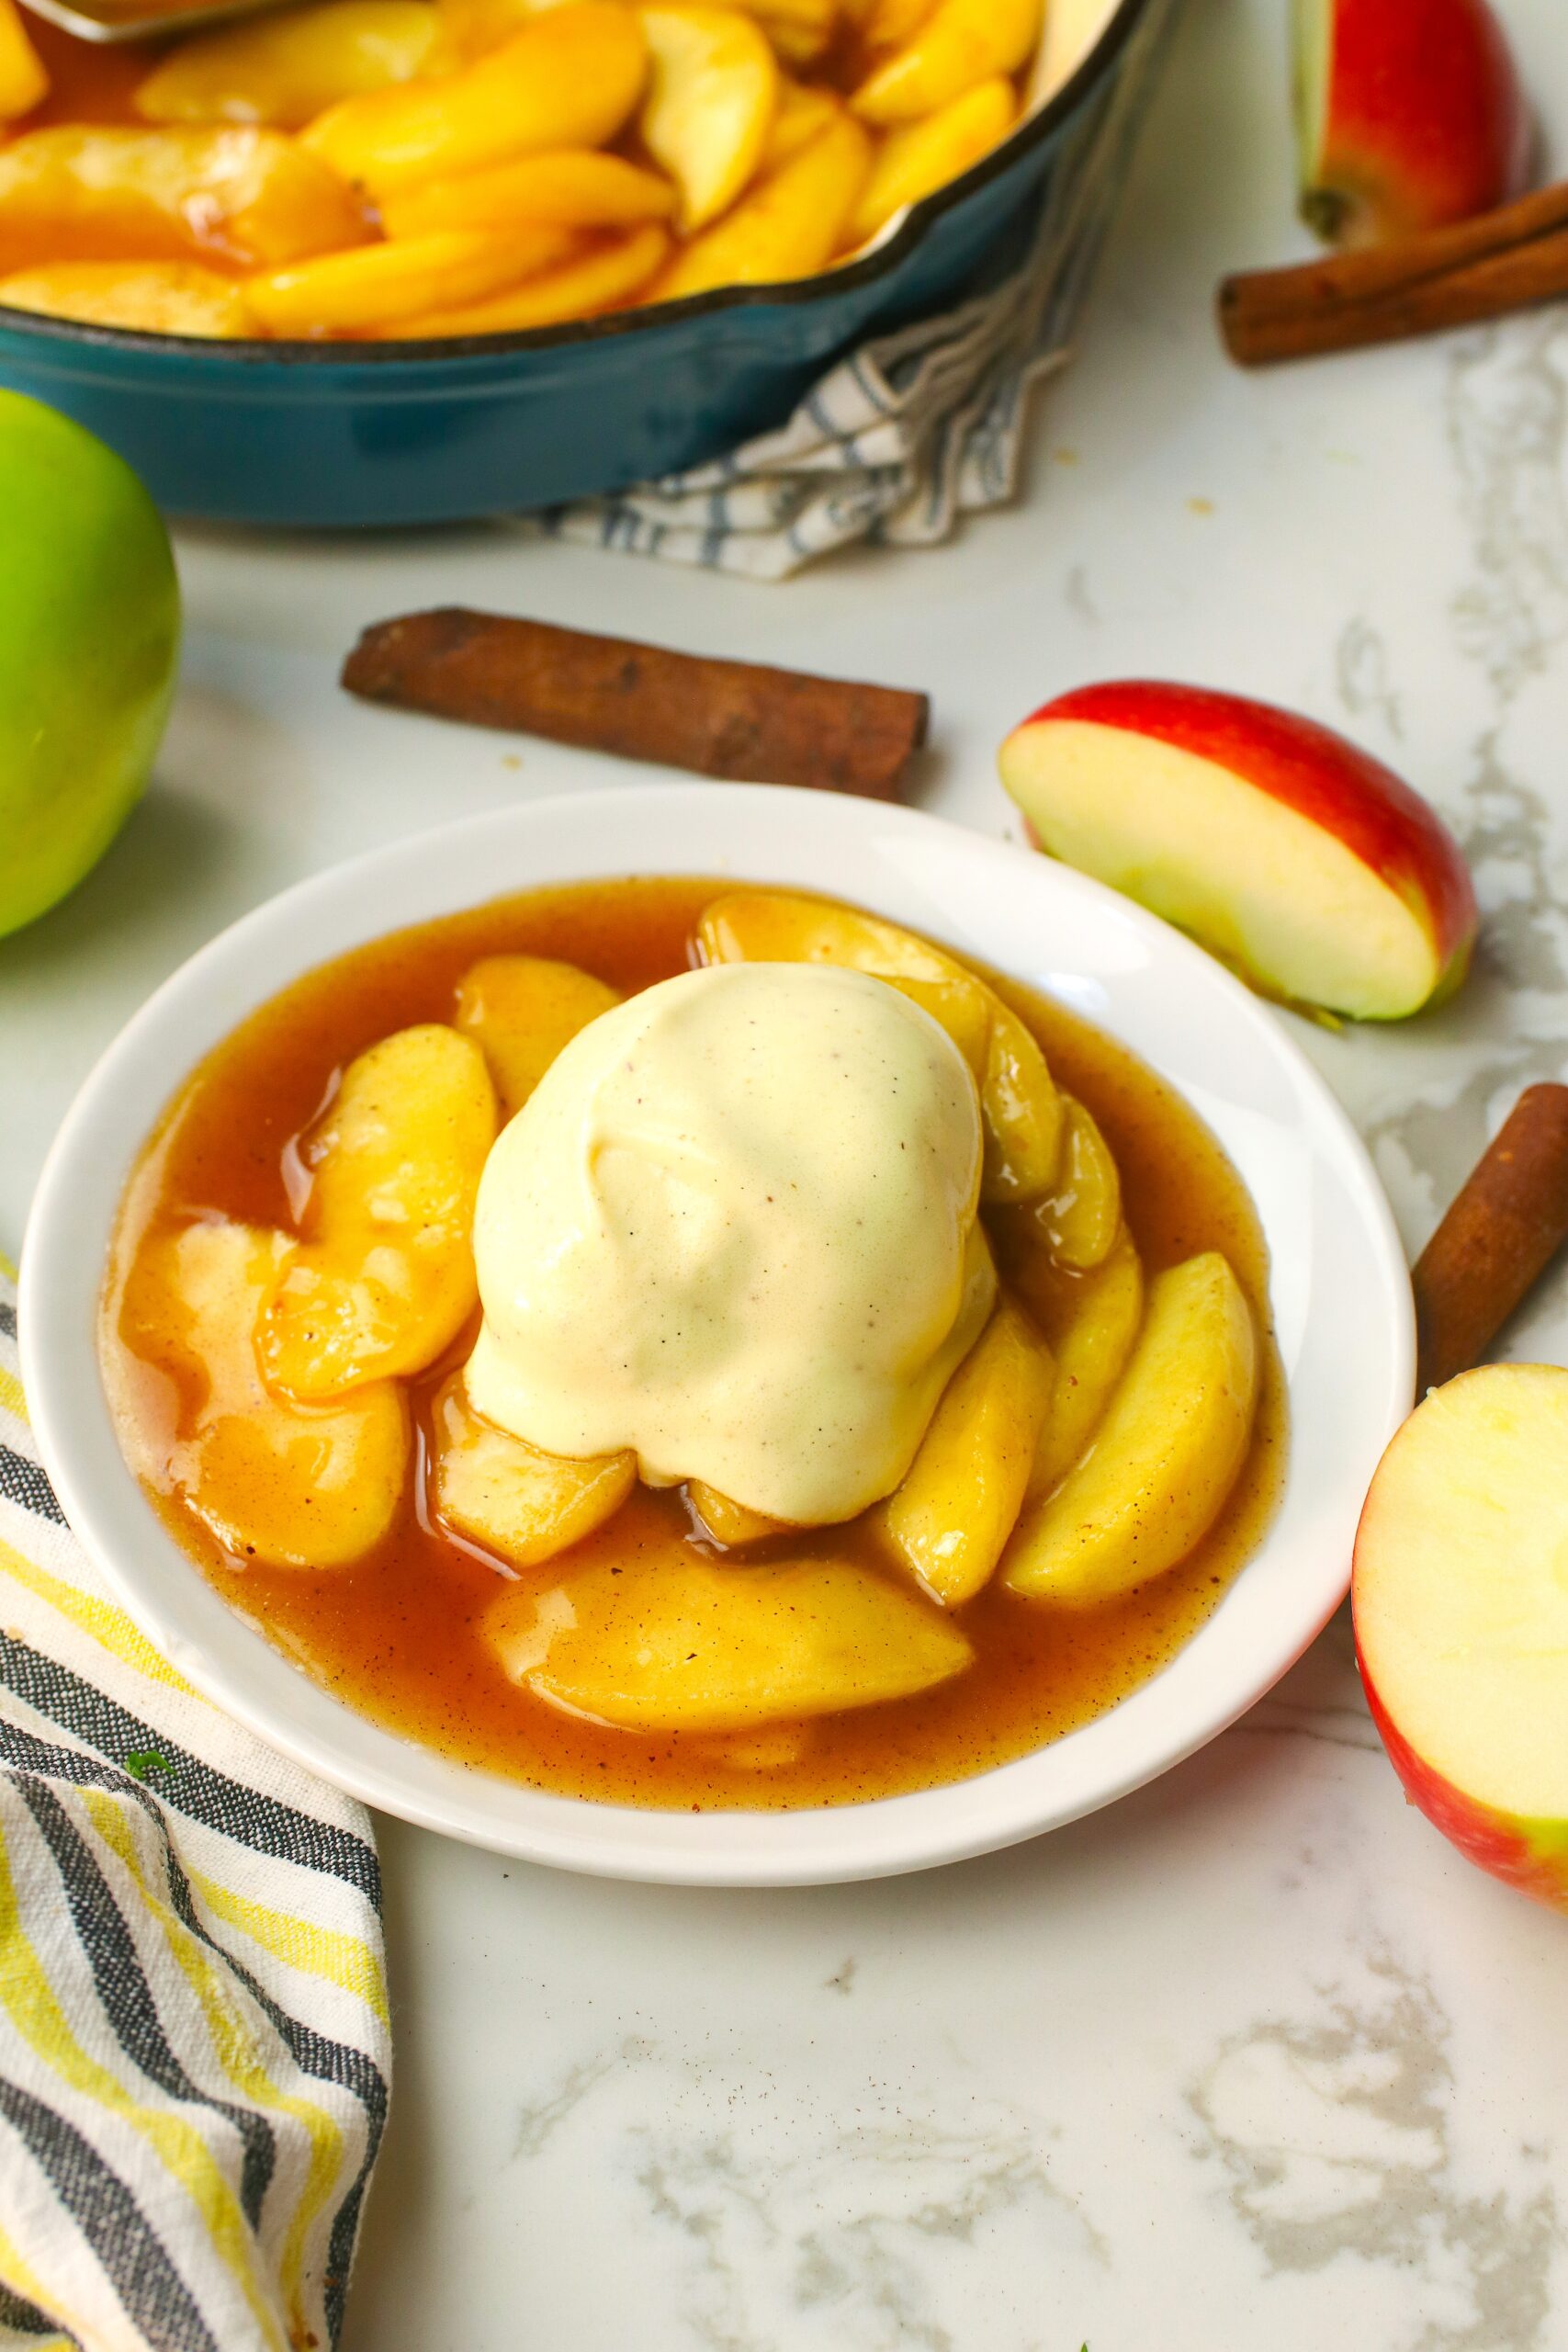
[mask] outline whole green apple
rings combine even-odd
[[[0,390],[0,935],[16,930],[50,908],[83,878],[114,838],[143,788],[165,724],[175,679],[180,629],[179,591],[167,534],[147,492],[129,467],[93,435],[47,406]]]

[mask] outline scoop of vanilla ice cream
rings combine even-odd
[[[568,1045],[491,1150],[479,1192],[474,1242],[484,1321],[466,1377],[479,1412],[546,1451],[578,1457],[631,1448],[650,1484],[701,1479],[751,1509],[802,1524],[831,1524],[888,1493],[903,1477],[943,1386],[990,1311],[996,1279],[976,1216],[982,1143],[976,1088],[960,1051],[926,1012],[874,977],[823,965],[737,964],[694,971],[651,988],[595,1020]]]

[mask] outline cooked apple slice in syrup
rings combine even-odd
[[[978,1084],[987,1140],[982,1197],[988,1202],[1037,1198],[1051,1186],[1058,1166],[1062,1117],[1061,1102],[1036,1039],[997,994],[947,954],[892,922],[795,893],[755,890],[726,895],[705,909],[696,931],[705,961],[821,961],[860,969],[900,986],[948,1030],[974,1067],[978,1023],[985,1021],[986,1049]]]
[[[14,0],[0,0],[0,121],[8,122],[28,114],[48,96],[51,86],[50,76],[32,44]]]
[[[902,123],[930,116],[984,81],[1013,73],[1030,58],[1040,32],[1042,0],[941,0],[920,21],[905,46],[876,66],[855,92],[851,103],[865,120],[881,125]]]
[[[825,270],[840,244],[842,232],[859,198],[870,164],[871,143],[862,126],[838,107],[823,130],[750,186],[736,204],[679,248],[653,291],[656,299],[677,300],[723,286],[787,281]]]
[[[682,5],[645,6],[638,13],[651,59],[650,81],[638,125],[648,150],[676,182],[681,193],[680,227],[689,234],[728,209],[752,178],[765,152],[777,105],[780,79],[776,59],[763,33],[750,17],[733,8]]]
[[[302,1400],[335,1395],[366,1380],[418,1371],[432,1363],[455,1338],[478,1304],[470,1232],[479,1173],[498,1126],[494,1093],[479,1046],[453,1028],[434,1023],[400,1030],[350,1064],[336,1095],[300,1148],[312,1179],[303,1220],[305,1238],[284,1258],[265,1311],[258,1342],[263,1371],[278,1390]]]
[[[409,81],[439,70],[444,32],[441,11],[424,0],[324,0],[322,5],[219,28],[182,41],[164,55],[137,87],[133,101],[137,113],[149,122],[265,123],[287,129],[299,129],[328,107],[351,96]]]
[[[416,237],[453,228],[513,232],[525,224],[585,230],[626,227],[663,219],[674,209],[677,191],[661,176],[613,154],[580,149],[547,151],[452,179],[419,184],[385,199],[379,207],[383,232],[389,238]]]
[[[789,1532],[790,1523],[739,1504],[702,1480],[693,1480],[687,1483],[687,1498],[711,1537],[728,1547],[739,1547]]]
[[[830,92],[781,76],[776,107],[766,147],[759,167],[760,175],[768,175],[795,156],[844,112],[841,104]]]
[[[457,991],[457,1024],[480,1046],[498,1093],[503,1118],[516,1114],[553,1059],[581,1029],[622,1001],[617,990],[579,967],[564,962],[522,955],[502,955],[480,960],[464,976]]]
[[[1009,79],[998,75],[976,85],[927,117],[890,131],[881,144],[850,231],[851,241],[857,244],[872,237],[895,213],[950,182],[994,147],[1011,126],[1017,114],[1017,96]]]
[[[895,973],[879,975],[893,988],[926,1011],[958,1046],[979,1088],[984,1085],[990,1051],[992,1012],[986,989],[965,978],[938,979]]]
[[[273,335],[299,337],[394,331],[445,300],[477,303],[514,287],[519,279],[565,261],[575,243],[571,231],[553,226],[517,224],[510,232],[448,231],[414,238],[390,240],[344,252],[319,256],[249,279],[245,298],[256,318]]]
[[[543,1593],[520,1586],[510,1589],[487,1611],[485,1634],[509,1677],[568,1711],[630,1729],[713,1732],[874,1703],[926,1690],[966,1668],[973,1656],[966,1639],[926,1601],[846,1561],[805,1560],[776,1566],[730,1566],[682,1549],[646,1562],[590,1568]]]
[[[620,1510],[636,1481],[636,1457],[630,1451],[580,1460],[547,1453],[482,1419],[468,1403],[460,1374],[444,1385],[433,1414],[432,1489],[436,1513],[452,1528],[518,1566],[536,1565],[582,1540]]]
[[[1121,1229],[1121,1188],[1116,1162],[1095,1119],[1077,1100],[1064,1095],[1064,1130],[1061,1163],[1053,1189],[1035,1212],[1049,1248],[1057,1262],[1077,1272],[1088,1272],[1102,1263],[1112,1250]]]
[[[300,147],[323,160],[348,185],[367,189],[377,201],[412,186],[481,171],[529,153],[602,145],[618,131],[641,96],[648,68],[646,44],[633,11],[603,0],[585,0],[526,17],[513,34],[448,79],[425,79],[347,98],[317,115],[300,135]]]
[[[1063,1118],[1059,1166],[1049,1193],[1007,1215],[1006,1251],[1020,1264],[1026,1295],[1031,1279],[1048,1290],[1055,1268],[1077,1274],[1092,1271],[1109,1258],[1122,1232],[1121,1184],[1115,1160],[1096,1121],[1081,1102],[1064,1093],[1061,1097]],[[1030,1266],[1030,1261],[1043,1259],[1044,1266]]]
[[[1049,1418],[1041,1438],[1027,1487],[1031,1503],[1052,1491],[1083,1454],[1127,1364],[1141,1324],[1145,1299],[1141,1260],[1129,1234],[1123,1233],[1104,1264],[1084,1278],[1055,1274],[1050,1294],[1039,1283],[1023,1291],[1056,1353],[1056,1374]]]
[[[0,307],[159,334],[220,339],[240,339],[254,334],[255,322],[241,286],[232,278],[192,261],[130,262],[121,261],[57,261],[0,277]]]
[[[283,1235],[220,1219],[191,1225],[148,1243],[128,1281],[120,1334],[132,1352],[170,1371],[183,1389],[199,1377],[206,1385],[202,1401],[182,1424],[165,1459],[147,1466],[156,1485],[172,1486],[236,1557],[293,1567],[333,1567],[362,1556],[388,1532],[402,1491],[408,1452],[408,1419],[400,1391],[390,1382],[369,1383],[336,1406],[307,1408],[280,1403],[262,1385],[254,1341],[263,1303],[288,1243]]]
[[[1021,1518],[1003,1563],[1009,1588],[1030,1598],[1082,1607],[1114,1599],[1165,1573],[1190,1552],[1222,1510],[1244,1462],[1256,1403],[1257,1346],[1248,1303],[1224,1257],[1210,1251],[1155,1278],[1143,1331],[1089,1452],[1055,1491]]]
[[[986,1330],[948,1385],[906,1478],[873,1517],[877,1532],[937,1599],[953,1607],[971,1598],[991,1576],[1018,1517],[1052,1396],[1054,1368],[1049,1350],[1025,1313],[1004,1294]]]

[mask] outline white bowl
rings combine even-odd
[[[65,1120],[40,1182],[23,1254],[21,1350],[31,1412],[45,1460],[71,1524],[145,1634],[207,1695],[305,1766],[390,1814],[512,1855],[615,1877],[724,1886],[825,1883],[897,1872],[984,1852],[1081,1816],[1146,1781],[1212,1738],[1268,1690],[1319,1631],[1345,1592],[1356,1520],[1377,1460],[1413,1397],[1414,1313],[1404,1254],[1381,1188],[1349,1123],[1276,1018],[1204,953],[1134,904],[1058,864],[909,811],[799,790],[703,785],[644,785],[537,802],[394,844],[299,885],[238,922],[182,967],[144,1006],[96,1066]],[[840,894],[990,961],[1101,1024],[1177,1087],[1216,1135],[1251,1191],[1270,1248],[1272,1307],[1291,1396],[1291,1461],[1282,1504],[1262,1544],[1213,1614],[1167,1668],[1104,1716],[1033,1754],[953,1786],[850,1806],[773,1814],[686,1814],[603,1805],[534,1791],[448,1760],[367,1722],[310,1681],[231,1611],[164,1529],[120,1456],[98,1373],[95,1323],[107,1242],[125,1173],[176,1081],[252,1009],[310,967],[384,932],[535,886],[605,875],[711,872]]]

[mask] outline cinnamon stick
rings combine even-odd
[[[1568,1236],[1568,1086],[1541,1082],[1526,1090],[1432,1236],[1413,1272],[1417,1323],[1417,1396],[1480,1362],[1493,1339]]]
[[[910,756],[925,738],[930,703],[922,694],[704,656],[453,606],[405,616],[367,628],[347,659],[341,678],[345,689],[367,698],[471,724],[531,733],[587,749],[685,768],[714,778],[800,785],[886,799],[897,798]]]
[[[1258,366],[1443,331],[1568,295],[1568,183],[1557,183],[1472,220],[1391,244],[1345,251],[1296,266],[1235,275],[1222,281],[1217,302],[1220,329],[1231,356],[1241,366]]]

